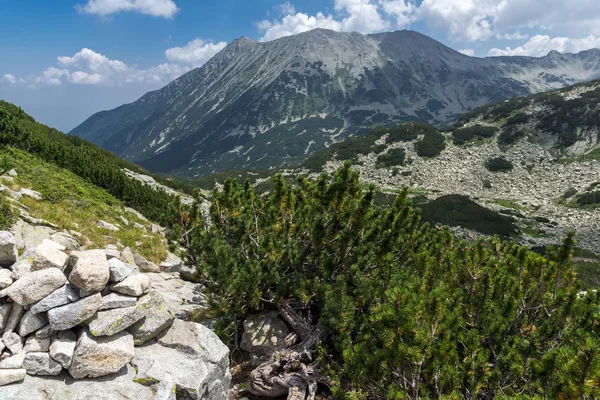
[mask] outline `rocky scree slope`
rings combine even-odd
[[[71,132],[117,154],[125,159],[135,161],[152,171],[194,176],[235,169],[266,168],[299,162],[329,144],[361,131],[366,126],[410,120],[442,124],[475,107],[509,98],[561,87],[600,76],[600,51],[592,50],[574,54],[551,53],[541,58],[517,57],[480,58],[468,57],[416,32],[402,31],[366,35],[319,29],[265,43],[254,42],[246,38],[237,39],[203,66],[184,75],[160,90],[148,93],[133,103],[95,114]]]
[[[515,220],[520,232],[514,232],[514,238],[533,247],[560,243],[567,231],[575,229],[578,246],[600,255],[600,245],[597,239],[600,228],[600,198],[599,194],[600,184],[600,80],[552,92],[508,101],[477,109],[466,115],[451,129],[440,131],[431,126],[407,123],[391,129],[379,128],[366,137],[353,139],[337,144],[307,160],[303,171],[290,171],[291,175],[302,172],[315,176],[324,169],[332,173],[345,159],[353,159],[364,180],[377,186],[382,192],[392,194],[402,186],[408,186],[417,203],[422,204],[451,195],[467,196],[458,202],[472,201]],[[455,221],[456,228],[469,238],[482,234],[473,231],[459,221]],[[506,169],[495,167],[491,160],[501,160]],[[434,137],[442,137],[442,142],[435,142]]]

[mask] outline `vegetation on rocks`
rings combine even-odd
[[[497,133],[498,129],[493,126],[483,126],[478,124],[469,127],[456,129],[452,131],[453,141],[454,145],[463,145],[467,143],[471,142],[477,139],[491,138]]]
[[[438,156],[446,147],[445,141],[445,137],[440,133],[436,131],[426,131],[424,136],[421,140],[415,143],[415,149],[418,155],[422,157],[432,158]]]
[[[322,174],[315,182],[301,177],[292,185],[279,176],[274,178],[272,194],[257,197],[251,186],[227,180],[222,190],[215,190],[210,212],[212,226],[193,215],[189,219],[195,221],[190,231],[190,247],[198,265],[198,274],[211,294],[211,305],[236,322],[248,314],[266,309],[277,309],[287,315],[303,315],[296,332],[319,332],[321,368],[301,363],[310,362],[300,355],[295,364],[280,364],[263,364],[253,376],[250,387],[272,373],[284,380],[295,375],[294,387],[311,393],[311,384],[324,374],[330,376],[333,393],[344,398],[478,398],[507,397],[591,398],[599,395],[600,361],[598,331],[600,296],[595,292],[580,293],[570,256],[575,248],[571,234],[559,249],[548,249],[546,257],[497,238],[469,243],[457,239],[446,229],[421,223],[421,214],[412,207],[405,191],[401,192],[390,207],[374,206],[375,188],[361,186],[358,174],[347,164],[330,177]],[[308,353],[317,351],[312,346],[303,348]]]
[[[512,170],[514,166],[512,162],[503,157],[495,157],[487,161],[485,165],[487,169],[491,172],[508,172]]]
[[[386,153],[381,155],[377,158],[377,167],[382,168],[393,166],[399,166],[404,165],[406,157],[406,151],[402,148],[396,148],[390,150]]]

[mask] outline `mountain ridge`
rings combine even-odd
[[[561,87],[600,76],[600,49],[574,54],[549,55],[541,58],[519,57],[476,58],[467,56],[415,31],[398,31],[367,35],[318,29],[268,42],[255,42],[247,38],[237,39],[201,67],[187,73],[159,90],[147,93],[135,102],[96,114],[76,128],[72,132],[152,171],[194,176],[241,168],[268,168],[301,161],[313,153],[352,134],[361,134],[366,127],[379,123],[391,124],[407,120],[444,124],[475,107],[509,98]]]

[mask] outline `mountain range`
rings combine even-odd
[[[191,177],[236,169],[263,169],[300,163],[314,153],[351,135],[366,133],[370,127],[380,124],[390,125],[409,120],[444,125],[456,120],[458,116],[479,106],[511,98],[554,89],[600,77],[600,49],[571,54],[550,53],[544,57],[501,57],[479,58],[467,56],[415,31],[400,31],[368,35],[318,29],[268,42],[255,42],[247,38],[235,40],[203,66],[189,72],[159,90],[147,93],[135,102],[95,114],[71,132],[151,171]]]

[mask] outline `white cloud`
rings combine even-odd
[[[341,23],[337,21],[330,15],[325,16],[324,14],[319,12],[314,17],[303,13],[297,13],[293,15],[286,15],[279,21],[272,22],[267,20],[264,20],[258,23],[258,28],[263,34],[260,41],[270,41],[281,37],[288,36],[304,32],[318,28],[328,29],[340,31],[342,27]]]
[[[177,6],[173,0],[89,0],[85,5],[78,5],[77,9],[82,12],[101,16],[105,16],[122,12],[135,12],[156,17],[172,18],[178,11]]]
[[[466,48],[468,49],[464,49],[456,50],[459,52],[465,55],[472,57],[475,55],[474,49],[470,48]]]
[[[194,67],[201,66],[221,50],[226,47],[227,43],[225,42],[214,43],[210,42],[206,42],[201,39],[197,38],[182,47],[176,47],[166,50],[165,54],[168,61],[176,63],[188,65]]]
[[[343,31],[367,33],[379,32],[390,28],[390,23],[382,18],[379,7],[380,5],[378,2],[370,0],[335,0],[335,9],[343,14],[348,16],[342,19],[341,23]]]
[[[407,26],[415,20],[415,13],[417,9],[416,5],[409,0],[382,0],[381,5],[386,14],[394,18],[395,18],[396,26],[398,28],[403,28]]]
[[[530,39],[523,45],[513,48],[507,47],[503,49],[494,48],[489,51],[488,55],[493,56],[531,56],[538,57],[543,56],[553,50],[561,52],[566,52],[575,53],[592,48],[600,47],[600,37],[596,37],[592,35],[582,38],[555,37],[551,38],[547,35],[536,35]]]
[[[181,50],[190,46],[189,54],[182,51],[178,52],[167,52],[172,55],[173,60],[178,61],[186,65],[170,63],[165,63],[145,69],[141,69],[128,66],[122,61],[111,59],[86,47],[72,56],[57,57],[57,66],[50,67],[43,71],[40,75],[23,78],[19,78],[11,74],[6,74],[0,79],[0,83],[7,83],[12,85],[23,84],[31,86],[58,85],[64,84],[113,86],[134,83],[168,83],[197,66],[205,62],[210,56],[210,51],[217,51],[226,43],[212,44],[208,47],[204,46],[205,52],[199,51],[190,45],[197,41],[193,41],[183,48],[175,48]]]
[[[275,7],[278,11],[279,11],[280,15],[291,15],[296,14],[296,9],[294,5],[289,1],[286,1],[286,2]]]

